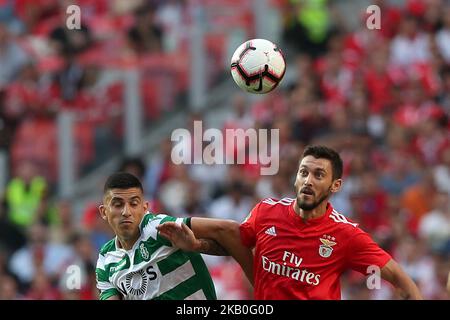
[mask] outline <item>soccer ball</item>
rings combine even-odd
[[[231,60],[231,73],[234,80],[239,87],[245,91],[252,93],[259,94],[267,93],[276,88],[282,79],[285,73],[286,65],[284,57],[281,51],[276,45],[269,41],[264,39],[253,39],[247,41],[238,47],[234,53]]]

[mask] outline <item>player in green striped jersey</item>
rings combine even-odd
[[[172,246],[170,242],[158,234],[157,225],[169,221],[190,225],[190,218],[176,218],[165,215],[153,215],[147,211],[148,206],[143,197],[143,189],[139,180],[131,174],[125,173],[115,173],[107,179],[104,189],[103,204],[98,208],[102,218],[108,222],[116,236],[101,248],[96,267],[97,287],[100,291],[100,299],[137,299],[141,300],[154,299],[216,299],[215,289],[211,277],[205,264],[199,253],[191,252],[186,252]],[[221,247],[208,240],[204,240],[205,249],[206,253],[223,255]]]

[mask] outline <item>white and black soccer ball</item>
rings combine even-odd
[[[247,41],[238,47],[234,53],[231,60],[231,73],[233,78],[237,85],[245,91],[252,93],[259,94],[267,93],[276,88],[282,79],[285,73],[286,65],[284,57],[280,49],[270,41],[263,39],[253,39]]]

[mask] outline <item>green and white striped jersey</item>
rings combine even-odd
[[[216,299],[215,288],[208,270],[200,254],[193,252],[185,252],[171,245],[170,241],[160,236],[155,228],[160,224],[170,220],[179,223],[187,223],[188,218],[176,218],[162,214],[154,215],[148,212],[143,218],[140,224],[140,231],[141,235],[131,250],[119,249],[117,237],[109,241],[101,248],[96,268],[97,287],[100,291],[100,299],[104,300],[114,295],[121,295],[123,299],[136,300],[162,299],[166,300],[203,299]]]

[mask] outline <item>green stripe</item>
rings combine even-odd
[[[116,250],[115,243],[115,239],[112,239],[109,241],[101,247],[100,252],[101,255],[105,256],[106,253],[111,251],[115,251]]]
[[[120,294],[118,290],[114,288],[110,288],[100,293],[100,300],[105,300],[115,295],[120,296]]]
[[[153,214],[149,213],[150,214],[146,214],[143,218],[141,222],[141,226],[140,224],[141,230],[146,227],[151,220],[153,220],[154,216]]]
[[[185,252],[189,256],[198,280],[202,284],[202,288],[207,299],[210,300],[217,300],[214,284],[211,277],[208,269],[203,259],[199,253],[193,252]]]
[[[95,273],[96,271],[97,281],[100,282],[108,282],[109,280],[108,274],[105,270],[98,268],[96,268]]]
[[[164,275],[173,271],[184,264],[185,263],[189,260],[189,256],[184,252],[182,250],[178,250],[162,260],[157,263],[159,269],[162,275]]]

